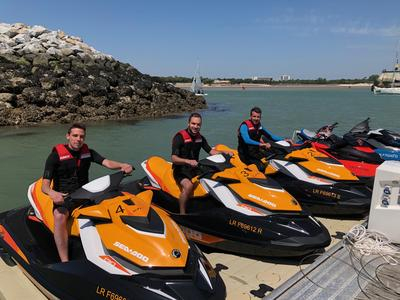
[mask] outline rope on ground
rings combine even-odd
[[[395,266],[399,264],[400,254],[400,248],[394,245],[385,235],[378,232],[368,230],[362,225],[356,225],[345,235],[344,240],[346,246],[349,252],[351,264],[358,274],[357,281],[359,287],[362,293],[369,299],[393,299],[390,297],[395,297],[396,299],[400,296],[399,292],[387,283],[386,284],[380,279],[379,270],[382,266],[389,265]],[[360,283],[360,278],[363,278],[369,282],[375,289],[373,290],[363,289]],[[372,267],[372,275],[369,270],[373,261],[377,262],[380,258],[384,259],[386,263],[382,263],[376,267]],[[374,256],[371,260],[364,261],[367,256]],[[355,261],[357,261],[360,269],[357,268]],[[389,298],[384,297],[389,295]]]
[[[395,265],[399,265],[400,252],[400,248],[394,245],[389,238],[388,239],[385,235],[378,232],[367,230],[365,226],[359,224],[352,227],[348,233],[344,237],[344,241],[349,245],[360,252],[360,254],[364,256],[375,255],[380,255],[388,264]]]

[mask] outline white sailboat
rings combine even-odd
[[[372,91],[376,94],[385,94],[400,95],[400,87],[398,83],[400,82],[400,65],[398,59],[398,52],[396,52],[396,62],[394,66],[394,70],[392,71],[385,71],[380,75],[378,80],[383,84],[384,81],[388,82],[389,80],[390,84],[391,85],[387,87],[383,86],[377,86],[373,85],[372,87]]]
[[[197,96],[205,96],[207,95],[204,90],[203,87],[201,80],[199,68],[199,63],[197,63],[197,66],[195,74],[192,81],[191,90]]]

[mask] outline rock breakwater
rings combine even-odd
[[[0,126],[35,124],[39,123],[60,122],[64,123],[76,121],[130,119],[161,116],[207,107],[204,98],[196,96],[191,92],[160,82],[148,75],[143,74],[129,64],[117,61],[112,56],[104,54],[86,44],[78,37],[70,36],[61,31],[52,31],[40,26],[28,26],[20,23],[12,24],[0,23]]]

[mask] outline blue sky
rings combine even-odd
[[[275,78],[283,74],[290,74],[293,78],[314,79],[321,77],[329,79],[348,78],[360,78],[380,73],[383,68],[391,69],[400,40],[400,1],[353,1],[349,0],[321,1],[227,1],[223,0],[205,1],[145,1],[86,1],[82,0],[52,1],[1,0],[0,22],[11,23],[20,22],[30,25],[41,25],[53,30],[59,29],[70,35],[78,36],[91,46],[120,60],[131,64],[143,73],[162,76],[192,76],[199,60],[201,76],[213,78],[246,78],[254,76],[270,76]]]

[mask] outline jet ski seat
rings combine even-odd
[[[302,137],[308,140],[312,139],[317,135],[316,132],[306,129],[301,129],[300,134]]]
[[[181,191],[173,176],[172,163],[168,162],[162,158],[157,156],[152,156],[154,157],[149,158],[146,163],[147,167],[151,174],[160,186],[162,190],[163,190],[172,196],[178,199]],[[197,181],[196,177],[191,180],[195,183],[195,188],[193,194],[194,197],[201,197],[206,195],[207,193],[202,186],[196,183]]]

